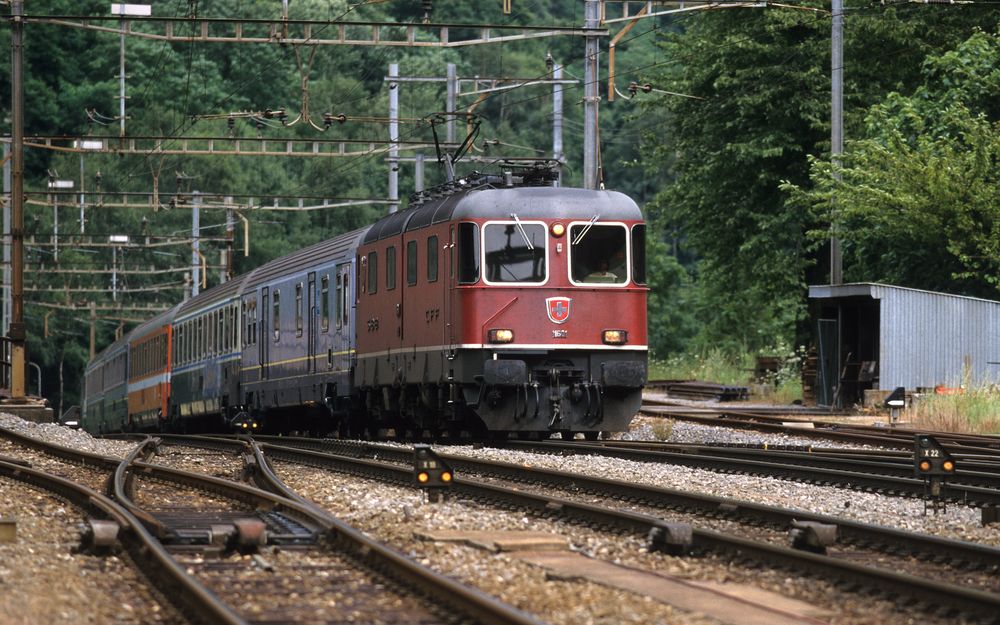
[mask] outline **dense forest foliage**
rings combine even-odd
[[[601,182],[639,200],[656,234],[649,240],[651,345],[654,356],[717,347],[732,351],[787,351],[807,338],[805,286],[828,280],[827,242],[832,232],[843,242],[845,277],[996,298],[998,283],[998,70],[997,18],[980,6],[848,3],[845,13],[845,155],[830,161],[830,6],[808,0],[763,8],[692,11],[638,22],[616,45],[615,99],[608,102],[606,39],[601,43]],[[387,166],[383,149],[361,157],[235,157],[161,154],[149,145],[142,155],[86,154],[27,149],[26,292],[30,358],[43,369],[43,394],[64,408],[79,401],[80,380],[88,357],[90,321],[85,312],[54,307],[111,302],[112,268],[120,290],[113,301],[128,306],[166,306],[184,297],[184,273],[190,271],[191,193],[201,193],[201,235],[210,286],[218,283],[225,221],[223,198],[231,197],[252,236],[248,251],[243,249],[243,221],[236,220],[234,268],[238,274],[293,249],[371,222],[385,211]],[[197,137],[386,141],[388,64],[398,62],[401,76],[443,77],[450,62],[462,77],[533,79],[548,76],[547,55],[578,83],[565,86],[565,184],[581,183],[583,38],[567,36],[444,49],[430,48],[290,45],[277,38],[266,44],[172,43],[126,36],[128,135],[174,138]],[[26,134],[117,137],[119,37],[114,20],[104,33],[30,21],[25,30]],[[582,0],[514,1],[509,16],[500,0],[423,2],[405,1],[289,0],[290,19],[583,26]],[[490,168],[489,157],[551,156],[552,87],[524,86],[459,98],[458,109],[475,112],[480,131],[459,171]],[[429,118],[445,109],[443,82],[400,84],[401,140],[434,143]],[[281,0],[159,0],[152,3],[155,16],[274,18],[281,15]],[[94,0],[27,0],[27,15],[108,15],[109,3]],[[97,350],[148,314],[124,311],[99,314]],[[10,66],[0,66],[0,97],[9,134]],[[404,161],[399,175],[403,200],[414,183],[414,165]],[[442,181],[433,148],[427,148],[427,185]],[[75,191],[50,196],[47,181],[74,179]],[[129,235],[129,245],[94,247],[112,235]],[[118,209],[122,191],[146,207]],[[323,114],[346,115],[345,123],[323,124]],[[53,201],[60,203],[56,257]],[[0,30],[0,45],[9,49],[10,27]],[[459,140],[472,127],[459,121]],[[285,119],[259,112],[285,110]],[[80,207],[80,184],[88,191]]]

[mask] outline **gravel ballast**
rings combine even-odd
[[[661,572],[689,580],[746,583],[828,609],[831,615],[823,620],[840,625],[866,625],[919,622],[956,624],[960,621],[928,617],[916,608],[895,605],[892,601],[847,593],[828,583],[716,557],[682,558],[647,552],[643,537],[615,535],[459,500],[429,505],[419,491],[287,464],[278,464],[279,473],[290,486],[358,528],[390,544],[427,565],[481,589],[554,624],[685,623],[700,625],[718,622],[703,616],[687,613],[640,596],[592,583],[550,578],[544,569],[524,562],[509,554],[488,552],[468,546],[416,539],[413,531],[451,529],[548,531],[568,538],[574,551],[613,562]],[[708,471],[609,458],[555,456],[498,449],[438,446],[441,451],[540,467],[552,467],[615,479],[621,479],[799,509],[990,544],[1000,544],[1000,529],[979,527],[978,511],[951,505],[945,514],[923,516],[923,502],[762,477],[712,473]],[[646,426],[678,442],[732,442],[784,444],[812,444],[816,442],[677,422],[667,429],[637,419],[637,438],[662,438],[641,434]],[[64,445],[121,457],[135,446],[132,442],[93,440],[85,433],[51,425],[35,426],[0,415],[0,425],[43,438],[53,437]],[[204,471],[220,475],[234,473],[230,459],[219,465],[205,461]],[[44,554],[36,552],[26,556],[30,566],[46,567]],[[10,482],[0,481],[0,496],[6,501]]]

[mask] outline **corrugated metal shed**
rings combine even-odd
[[[809,292],[823,352],[823,322],[830,322],[829,338],[836,336],[836,360],[827,358],[830,365],[836,362],[837,377],[842,377],[851,359],[877,362],[876,374],[871,387],[888,391],[899,386],[914,389],[940,385],[955,387],[964,384],[996,383],[1000,376],[1000,302],[874,283],[851,284],[810,286]],[[827,340],[828,357],[834,343]]]

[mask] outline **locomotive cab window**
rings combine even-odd
[[[484,252],[486,281],[494,283],[543,283],[547,278],[546,255],[547,229],[544,224],[516,221],[514,222],[491,223],[484,226]]]
[[[476,223],[463,222],[459,224],[458,235],[458,244],[459,270],[458,280],[459,284],[474,284],[479,280],[480,260],[479,228]]]
[[[571,275],[573,283],[598,284],[624,284],[628,278],[627,247],[628,231],[624,225],[598,224],[587,222],[572,225],[569,230]]]
[[[638,284],[647,284],[646,273],[645,242],[646,227],[643,223],[632,226],[632,263],[633,281]]]

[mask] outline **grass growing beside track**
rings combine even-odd
[[[750,353],[731,355],[719,350],[674,354],[664,359],[651,358],[648,378],[664,380],[690,380],[709,381],[725,385],[750,386],[752,394],[751,400],[778,405],[789,404],[802,399],[801,360],[797,355],[787,355],[781,368],[766,385],[750,383],[756,359],[755,355]],[[938,431],[979,434],[1000,434],[1000,388],[993,386],[967,386],[957,393],[944,395],[924,394],[907,409],[904,420],[915,427]]]
[[[665,359],[650,359],[649,379],[688,380],[708,381],[725,385],[740,386],[751,386],[754,400],[778,404],[790,404],[802,398],[800,359],[793,355],[785,358],[783,367],[765,384],[752,384],[751,379],[756,365],[756,355],[749,353],[735,355],[727,354],[718,349],[705,352],[673,354]]]
[[[915,426],[932,430],[981,434],[1000,434],[1000,389],[989,387],[963,389],[962,393],[946,395],[923,395],[907,410],[906,419]]]

